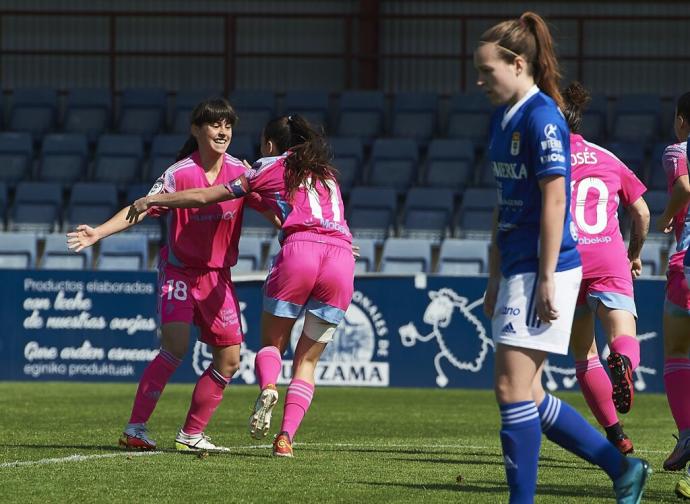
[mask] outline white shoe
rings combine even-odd
[[[156,442],[152,439],[148,437],[146,425],[145,423],[137,423],[135,424],[128,424],[124,431],[122,436],[119,440],[119,445],[125,447],[126,449],[143,450],[156,450]]]
[[[175,439],[175,448],[179,451],[198,451],[221,452],[229,452],[230,448],[215,445],[211,442],[209,437],[202,433],[194,435],[189,435],[185,433],[180,429]]]
[[[273,409],[277,403],[279,395],[277,390],[274,385],[269,385],[261,391],[255,403],[253,412],[249,419],[249,429],[251,437],[255,439],[261,439],[266,436],[270,428],[271,418]]]

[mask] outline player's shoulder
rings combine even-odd
[[[281,154],[283,155],[275,156],[263,157],[257,160],[252,166],[252,173],[257,174],[262,173],[267,171],[271,168],[278,165],[282,164],[287,154]]]
[[[171,177],[183,174],[187,169],[193,168],[197,166],[196,162],[189,156],[177,161],[166,169],[164,173],[164,177]]]
[[[547,138],[553,135],[552,130],[559,130],[562,136],[569,134],[566,121],[562,113],[553,99],[542,92],[538,92],[527,105],[526,115],[528,119],[529,128],[537,131],[541,136],[542,132]]]
[[[673,144],[669,145],[664,149],[663,154],[663,159],[672,159],[681,157],[684,158],[686,157],[687,147],[687,142],[680,142]]]

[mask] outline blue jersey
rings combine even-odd
[[[564,230],[556,271],[568,270],[581,265],[577,248],[577,231],[570,215],[570,155],[569,132],[566,122],[554,101],[535,86],[516,106],[499,108],[492,117],[489,159],[498,187],[498,224],[496,240],[501,255],[501,273],[506,277],[519,273],[538,272],[540,222],[542,203],[542,195],[538,183],[539,179],[555,175],[564,176],[566,194]]]

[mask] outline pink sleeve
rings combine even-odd
[[[688,175],[687,162],[686,154],[682,144],[675,144],[667,147],[664,151],[662,159],[662,164],[670,186],[672,186],[677,178],[683,175]]]
[[[628,206],[638,200],[647,190],[646,186],[641,182],[634,172],[622,163],[620,163],[619,168],[621,187],[619,194],[621,202],[624,206]]]
[[[260,213],[271,209],[264,203],[262,196],[255,192],[249,192],[244,198],[245,204],[254,210]]]
[[[175,187],[176,187],[174,174],[166,170],[156,181],[147,195],[170,193],[176,192]],[[151,207],[146,212],[148,216],[155,217],[160,217],[166,214],[171,209],[163,207]]]

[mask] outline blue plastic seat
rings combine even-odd
[[[489,241],[485,240],[457,239],[445,239],[441,245],[438,267],[438,273],[449,275],[474,275],[488,273],[488,251]]]
[[[669,196],[665,190],[649,190],[642,196],[648,206],[652,218],[652,222],[655,222],[658,217],[663,213],[669,200]]]
[[[644,173],[645,151],[645,143],[639,142],[625,141],[609,143],[606,148],[610,151],[638,176],[641,180],[645,180]]]
[[[493,216],[494,210],[497,204],[497,193],[496,189],[486,188],[469,188],[464,193],[461,201],[457,234],[467,238],[482,238],[490,236],[493,224]]]
[[[329,140],[333,154],[333,164],[339,173],[339,186],[343,195],[349,194],[351,188],[360,181],[361,173],[361,167],[363,156],[363,146],[361,140],[355,137],[331,137]]]
[[[277,228],[267,220],[264,216],[252,209],[246,207],[243,212],[242,231],[242,236],[253,236],[258,237],[265,241],[270,239],[275,236],[277,232]]]
[[[167,168],[174,164],[178,153],[182,148],[189,136],[187,134],[162,134],[156,135],[153,139],[151,147],[147,181],[153,182],[159,178]]]
[[[241,135],[233,135],[230,145],[227,152],[232,156],[240,160],[246,160],[251,164],[258,158],[255,149],[255,142],[249,135],[243,134]]]
[[[35,268],[37,252],[36,235],[31,233],[0,233],[0,269],[24,269]]]
[[[393,187],[400,193],[404,192],[416,179],[417,174],[418,154],[417,144],[412,139],[378,139],[374,142],[371,159],[371,170],[368,178],[370,186]]]
[[[400,237],[419,238],[424,238],[434,243],[439,243],[446,233],[450,224],[450,218],[453,212],[453,204],[454,194],[451,189],[415,187],[409,191],[403,207],[402,225],[399,233]]]
[[[338,123],[336,130],[338,136],[360,137],[365,145],[371,145],[374,138],[380,136],[383,131],[385,106],[385,99],[382,91],[346,91],[340,95]]]
[[[118,209],[118,201],[116,185],[109,183],[79,182],[73,186],[64,216],[63,223],[63,231],[68,231],[80,224],[85,224],[93,226],[98,225],[106,221],[113,216]]]
[[[112,111],[111,94],[109,89],[93,89],[85,88],[71,90],[68,96],[66,109],[63,124],[63,131],[70,133],[80,133],[86,135],[90,143],[95,143],[98,137],[108,129],[111,123]]]
[[[239,243],[238,260],[236,265],[232,267],[232,273],[248,273],[261,270],[262,264],[262,255],[263,239],[255,236],[242,236]]]
[[[0,135],[0,180],[6,183],[12,187],[18,182],[29,177],[31,172],[31,167],[33,156],[32,136],[28,133],[1,132]]]
[[[351,192],[347,211],[348,215],[347,219],[349,228],[355,237],[373,239],[379,242],[384,240],[388,235],[394,224],[397,204],[397,197],[395,189],[374,187],[354,187]]]
[[[100,241],[100,252],[96,266],[98,270],[125,270],[134,271],[147,269],[148,265],[148,246],[146,236],[141,234],[132,233],[112,235]]]
[[[412,274],[420,272],[431,272],[431,248],[430,243],[426,240],[421,239],[389,238],[384,244],[381,262],[381,273]]]
[[[410,92],[396,94],[393,107],[393,114],[390,134],[395,137],[401,137],[412,138],[421,145],[427,145],[429,141],[436,131],[436,113],[438,105],[438,96],[434,93]]]
[[[258,145],[262,131],[268,121],[276,115],[275,108],[275,96],[272,91],[250,90],[236,90],[230,94],[229,101],[238,114],[238,121],[233,133],[249,135],[255,145]]]
[[[94,166],[93,181],[117,183],[120,189],[141,177],[141,164],[144,149],[142,137],[138,135],[125,135],[107,134],[101,136],[98,141]]]
[[[615,105],[612,135],[614,141],[650,143],[656,139],[660,128],[661,100],[658,95],[646,94],[627,94],[619,97]]]
[[[91,269],[93,248],[89,247],[85,248],[79,252],[75,252],[68,249],[66,237],[63,233],[46,235],[45,246],[41,262],[41,269],[47,269],[70,270],[86,270]]]
[[[328,129],[330,122],[330,99],[328,91],[289,91],[286,93],[283,105],[283,115],[298,114],[304,117],[313,125],[322,127]]]
[[[38,179],[43,181],[60,183],[64,186],[69,186],[85,176],[88,147],[87,137],[80,133],[68,133],[64,134],[49,134],[44,137],[41,154],[40,167]]]
[[[5,220],[7,215],[8,199],[8,192],[7,185],[4,181],[0,181],[0,231],[5,230]]]
[[[17,185],[14,204],[10,216],[8,230],[13,231],[28,231],[43,234],[57,231],[59,227],[59,215],[62,205],[62,193],[60,185],[56,183],[40,182],[22,182]]]
[[[651,190],[666,190],[668,186],[668,180],[663,165],[663,153],[668,144],[667,142],[659,142],[661,143],[656,143],[652,149],[650,167],[646,185]]]
[[[356,258],[355,269],[356,274],[376,271],[376,258],[375,251],[376,241],[372,239],[358,238],[353,241],[353,245],[359,246],[359,257]]]
[[[657,276],[662,274],[662,259],[661,255],[664,248],[667,248],[667,243],[659,241],[654,241],[650,240],[644,243],[641,253],[642,267],[641,276]]]
[[[482,146],[486,143],[491,115],[493,107],[484,93],[471,93],[454,95],[451,99],[449,107],[447,126],[447,136],[453,138],[465,138],[471,140],[475,146]]]
[[[183,89],[177,91],[172,112],[172,117],[170,130],[174,133],[188,135],[190,131],[191,115],[195,107],[201,102],[207,99],[222,96],[219,91],[192,89]]]
[[[30,133],[36,142],[46,133],[54,129],[56,125],[57,113],[57,94],[54,89],[46,88],[20,88],[14,90],[11,103],[9,129],[15,132],[25,132]]]
[[[599,144],[604,141],[606,134],[606,130],[608,111],[608,102],[606,96],[601,94],[591,96],[591,101],[585,110],[582,116],[582,121],[580,129],[580,134],[587,140]]]
[[[473,174],[475,159],[473,144],[470,139],[435,139],[430,142],[428,153],[424,180],[427,186],[450,188],[457,192],[462,190],[471,183]]]
[[[167,103],[166,94],[163,89],[153,88],[130,88],[123,91],[121,98],[118,122],[118,132],[123,134],[140,135],[148,143],[163,127]]]

